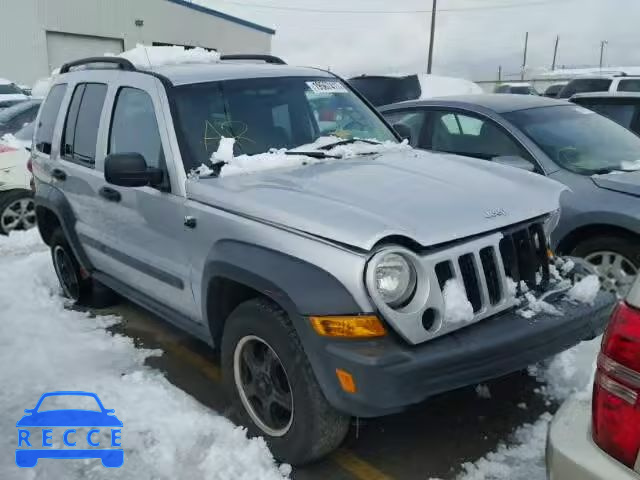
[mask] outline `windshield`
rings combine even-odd
[[[38,412],[57,410],[73,409],[77,410],[98,411],[102,410],[94,397],[85,395],[52,395],[44,398],[38,408]]]
[[[0,94],[23,94],[23,91],[18,87],[14,84],[0,84]]]
[[[279,77],[269,78],[233,80],[188,85],[177,87],[174,94],[178,112],[178,121],[183,160],[188,171],[208,162],[212,154],[217,151],[221,137],[236,139],[233,149],[234,155],[254,155],[267,152],[271,149],[289,149],[313,143],[321,137],[333,136],[342,141],[357,138],[397,142],[397,138],[387,125],[342,82],[335,78]]]
[[[640,137],[614,122],[590,110],[574,105],[561,105],[550,107],[538,108],[509,113],[504,116],[517,126],[555,162],[562,167],[574,172],[587,175],[612,171],[640,170]]]
[[[16,116],[30,109],[35,105],[39,105],[40,101],[23,101],[0,111],[0,124],[9,122]],[[36,112],[37,115],[37,109]]]

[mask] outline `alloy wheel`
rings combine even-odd
[[[620,253],[609,251],[600,251],[589,254],[585,258],[596,270],[599,276],[603,289],[610,292],[614,293],[620,297],[624,297],[630,289],[638,272],[638,268],[626,257]]]
[[[60,245],[56,245],[53,250],[53,260],[54,266],[57,276],[65,294],[67,297],[77,301],[80,295],[80,285],[74,264],[70,256],[65,249],[65,248]]]
[[[242,338],[236,345],[233,362],[235,384],[244,407],[255,424],[265,433],[273,437],[280,437],[286,434],[289,430],[293,421],[293,400],[292,389],[285,370],[280,359],[273,349],[261,338],[250,335]]]
[[[24,197],[15,200],[5,207],[5,208],[0,214],[0,227],[4,232],[8,233],[14,230],[27,230],[33,228],[36,224],[36,220],[35,205],[33,199],[28,197]]]

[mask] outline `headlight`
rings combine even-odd
[[[416,273],[415,269],[409,261],[402,255],[398,253],[386,253],[375,263],[375,287],[377,292],[385,303],[391,307],[397,307],[405,303],[410,300],[414,293],[416,288]]]
[[[549,239],[552,233],[558,225],[560,218],[561,211],[558,209],[548,215],[544,222],[544,230],[547,237]]]

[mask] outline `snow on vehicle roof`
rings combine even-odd
[[[480,86],[472,81],[461,78],[444,76],[422,73],[389,73],[391,74],[369,75],[363,75],[371,77],[393,77],[397,78],[413,76],[417,76],[420,84],[421,92],[420,99],[424,99],[452,95],[477,94],[485,93]]]
[[[0,79],[0,85],[6,85],[15,83],[7,79],[1,78]]]
[[[146,46],[138,43],[135,48],[128,50],[117,55],[128,60],[139,68],[151,68],[168,65],[215,63],[220,62],[220,54],[216,51],[209,51],[199,47],[188,49],[178,46]],[[105,56],[112,56],[114,55],[105,52]]]

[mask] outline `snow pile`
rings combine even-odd
[[[466,79],[424,74],[418,75],[421,89],[420,99],[426,99],[436,97],[456,95],[477,94],[485,93],[479,85]]]
[[[13,134],[9,133],[5,134],[0,137],[0,144],[5,145],[9,147],[16,148],[24,148],[23,142],[22,142],[16,138]]]
[[[455,323],[464,323],[472,321],[474,316],[473,307],[467,297],[465,289],[457,279],[451,279],[446,282],[443,290],[443,294],[445,305],[445,321],[450,324]]]
[[[594,301],[600,289],[600,281],[597,275],[589,275],[578,282],[570,289],[567,295],[570,299],[583,303],[593,304]]]
[[[302,153],[309,151],[316,151],[325,146],[345,140],[337,137],[321,137],[311,144],[300,146],[290,150],[284,149],[272,149],[268,152],[254,155],[242,155],[230,158],[222,168],[220,172],[220,177],[224,177],[241,174],[248,174],[268,170],[286,168],[294,168],[324,162],[331,159],[324,159],[309,157]],[[344,159],[352,158],[360,155],[402,151],[412,149],[406,141],[399,143],[388,141],[381,143],[373,144],[363,141],[345,145],[341,145],[322,151],[328,155]],[[225,150],[224,155],[228,158],[229,142],[223,147]],[[291,154],[300,151],[299,155]]]
[[[187,50],[179,46],[157,46],[149,47],[138,43],[135,48],[122,52],[118,56],[126,59],[132,62],[136,67],[147,68],[169,65],[204,63],[217,63],[220,59],[220,53],[213,51],[208,51],[199,47]],[[114,55],[105,52],[105,56],[112,56]]]
[[[0,325],[0,364],[5,365],[0,374],[0,379],[6,387],[0,395],[0,478],[32,478],[36,475],[74,480],[90,478],[95,480],[113,478],[114,471],[102,467],[99,460],[40,461],[36,469],[17,469],[14,462],[16,443],[16,422],[22,417],[24,408],[32,408],[44,392],[59,390],[80,390],[96,392],[107,408],[113,408],[117,417],[123,422],[122,443],[125,453],[124,465],[117,472],[117,477],[124,479],[151,479],[196,478],[225,480],[282,479],[288,475],[289,467],[278,469],[263,439],[247,439],[246,432],[202,405],[172,385],[158,372],[144,365],[145,359],[159,352],[135,348],[131,338],[107,333],[104,329],[120,320],[113,316],[91,317],[88,313],[65,309],[48,251],[38,240],[38,233],[34,230],[0,238],[0,310],[2,314]],[[108,430],[99,442],[108,444]]]
[[[551,414],[545,413],[533,424],[526,424],[518,429],[513,436],[514,446],[508,446],[500,443],[496,451],[473,463],[462,464],[463,474],[459,476],[457,480],[546,480],[546,473],[544,456],[540,453],[545,451],[546,437],[549,423],[552,418]]]

